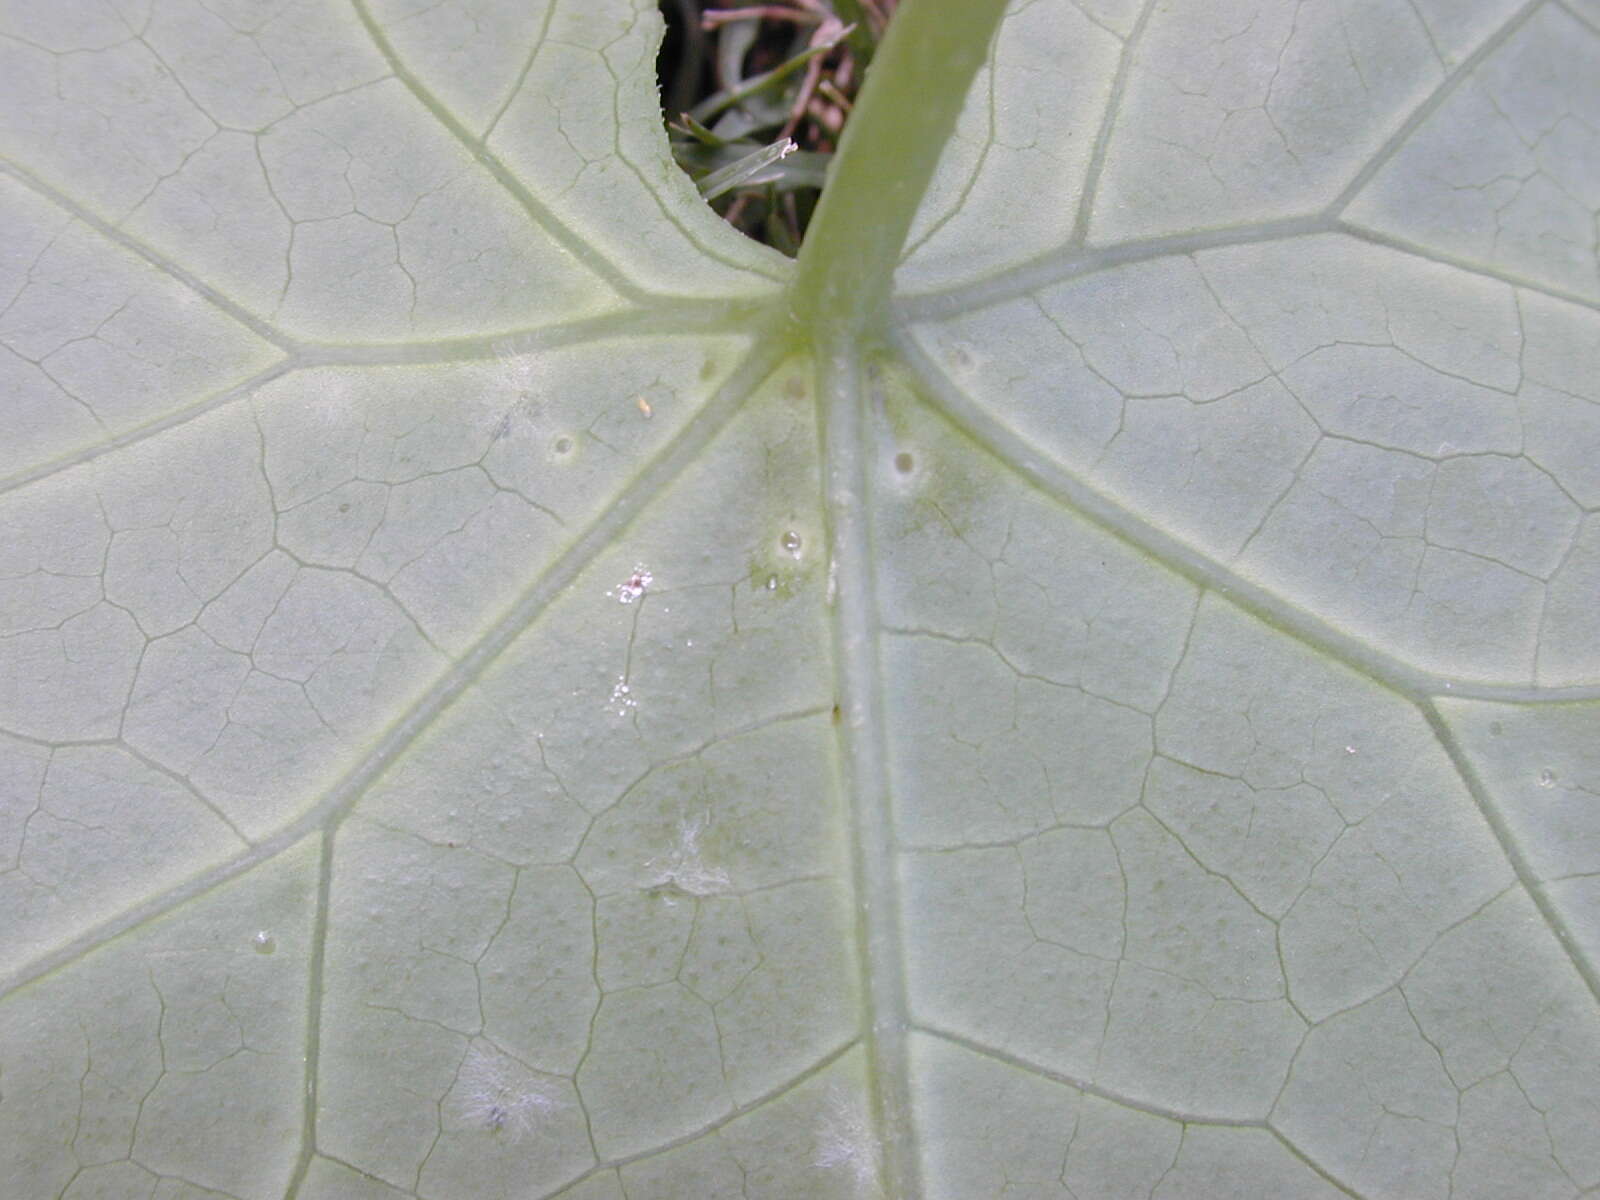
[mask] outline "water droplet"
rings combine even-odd
[[[607,596],[614,596],[621,604],[630,604],[643,595],[653,581],[653,575],[648,568],[642,565],[636,565],[629,577],[608,592]]]
[[[1557,778],[1556,774],[1549,768],[1542,768],[1538,775],[1538,785],[1544,788],[1550,788],[1554,786]]]
[[[775,591],[778,586],[778,579],[775,574],[768,576],[765,582],[765,588],[769,591]]]
[[[564,456],[571,453],[574,447],[574,443],[572,438],[566,436],[562,436],[557,438],[553,444],[554,453]]]
[[[797,532],[790,530],[782,534],[781,543],[783,549],[793,557],[799,559],[803,541]]]
[[[613,688],[610,697],[610,710],[614,715],[621,716],[625,715],[631,710],[637,708],[637,700],[631,693],[631,688],[627,681],[626,676],[620,676]]]
[[[910,452],[902,451],[897,454],[894,459],[894,465],[896,470],[903,475],[911,473],[915,465],[914,457]]]
[[[266,930],[260,930],[252,937],[251,942],[257,953],[268,955],[274,953],[276,948],[275,938]]]
[[[1346,745],[1344,748],[1344,752],[1348,755],[1355,755],[1357,752],[1357,748],[1353,745]]]
[[[645,395],[641,393],[635,397],[636,404],[642,416],[646,419],[650,419],[653,415],[653,407]]]

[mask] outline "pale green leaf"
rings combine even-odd
[[[1591,0],[1361,0],[1313,6],[1234,0],[908,0],[881,47],[797,265],[720,224],[672,161],[654,89],[660,20],[649,0],[76,0],[0,3],[0,1062],[0,1194],[9,1200],[640,1198],[1570,1197],[1600,1189],[1600,11]]]

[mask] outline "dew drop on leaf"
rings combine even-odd
[[[616,597],[621,604],[630,604],[643,595],[653,581],[653,575],[649,569],[642,565],[636,565],[629,577],[606,594]]]
[[[1538,775],[1538,785],[1544,788],[1550,788],[1554,786],[1557,777],[1553,771],[1549,768],[1542,768]]]

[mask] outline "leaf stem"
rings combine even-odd
[[[1005,9],[1005,0],[906,0],[898,9],[876,54],[830,170],[829,180],[802,248],[791,296],[791,312],[825,341],[875,335],[883,322],[892,276],[912,221]]]

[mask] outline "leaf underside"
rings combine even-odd
[[[1567,1197],[1600,1188],[1600,14],[1594,0],[1016,1],[969,85],[939,99],[886,41],[798,265],[722,227],[670,160],[654,86],[660,16],[647,0],[9,0],[0,12],[0,1174],[7,1197],[354,1200],[418,1197]],[[910,0],[897,20],[939,37],[936,0]]]

